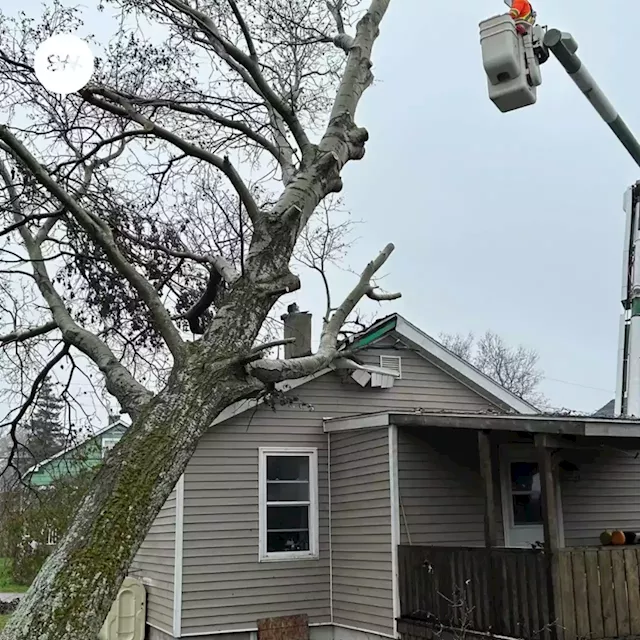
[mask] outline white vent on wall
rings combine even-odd
[[[382,371],[372,373],[371,382],[371,387],[386,388],[392,388],[395,380],[401,378],[401,359],[397,356],[392,356],[380,355],[380,368]],[[385,370],[390,373],[386,375]]]
[[[385,369],[396,372],[398,375],[397,379],[401,379],[401,357],[399,356],[380,355],[380,368]]]

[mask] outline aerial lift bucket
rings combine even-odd
[[[540,83],[540,69],[532,47],[532,28],[524,37],[518,34],[513,20],[508,13],[488,18],[479,24],[483,65],[487,78],[489,97],[502,113],[534,104],[537,99],[537,87]]]

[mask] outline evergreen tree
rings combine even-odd
[[[63,400],[56,395],[52,385],[46,379],[40,388],[31,419],[25,426],[26,436],[26,446],[28,450],[26,456],[29,460],[29,466],[50,458],[64,448],[66,443],[66,435],[60,418],[63,407]]]

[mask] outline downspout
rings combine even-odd
[[[327,432],[327,460],[328,482],[328,503],[329,549],[329,584],[330,606],[330,623],[334,625],[333,587],[333,567],[332,544],[332,502],[331,479],[331,436],[330,432]]]

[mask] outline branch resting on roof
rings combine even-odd
[[[318,351],[312,355],[288,359],[261,359],[247,364],[248,373],[266,383],[272,383],[311,375],[318,371],[332,364],[334,360],[344,355],[338,348],[338,337],[341,329],[348,317],[362,298],[369,295],[372,290],[371,280],[388,259],[394,249],[394,244],[388,244],[378,256],[366,266],[361,275],[358,283],[341,304],[334,312],[329,321],[325,325],[320,340],[320,345]],[[390,297],[380,299],[397,299],[402,294],[383,294]]]

